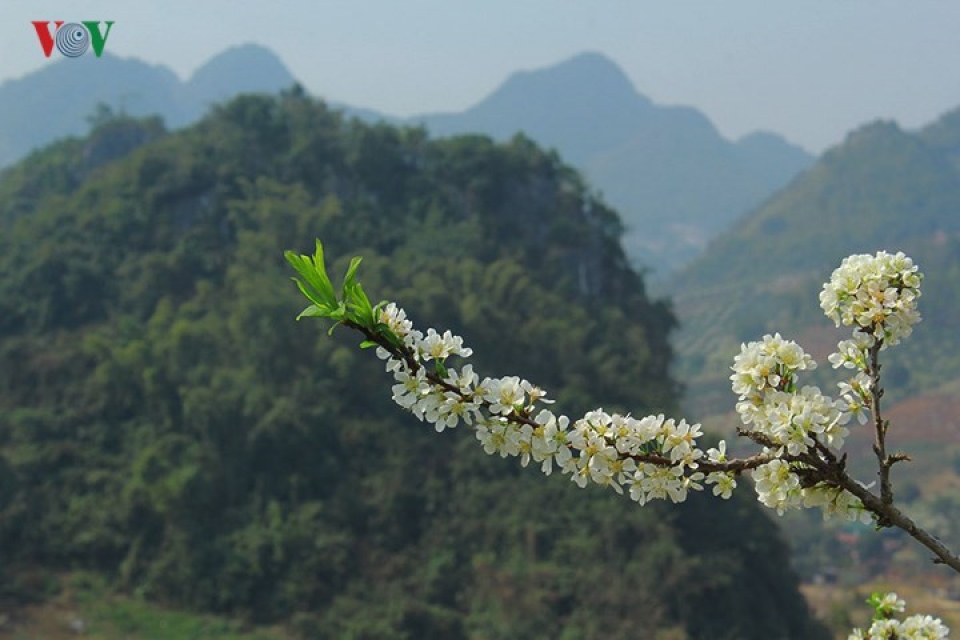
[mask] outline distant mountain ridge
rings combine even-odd
[[[629,80],[619,67],[600,54],[586,53],[544,69],[517,72],[508,77],[490,96],[461,113],[426,114],[412,118],[413,122],[423,122],[435,135],[449,135],[471,131],[479,131],[497,138],[508,138],[519,130],[537,141],[544,139],[554,144],[570,162],[584,163],[593,155],[616,147],[627,137],[642,129],[657,111],[653,103],[635,91]]]
[[[811,163],[812,156],[773,133],[755,133],[735,142],[724,139],[702,113],[690,107],[657,105],[637,91],[620,67],[599,53],[584,53],[547,68],[514,73],[485,100],[459,114],[426,114],[404,120],[348,105],[335,105],[361,120],[425,125],[434,136],[481,132],[503,141],[520,131],[541,144],[556,148],[567,161],[577,166],[620,214],[626,225],[625,247],[634,265],[650,266],[657,274],[666,273],[700,253],[707,241],[742,214],[759,204]],[[297,81],[275,54],[261,46],[249,44],[231,48],[213,58],[183,82],[167,67],[112,56],[56,62],[22,78],[0,84],[0,168],[56,138],[86,133],[88,118],[101,102],[134,116],[160,114],[169,127],[179,127],[198,119],[211,104],[248,92],[275,93]]]
[[[599,53],[584,53],[547,68],[515,73],[483,101],[461,113],[427,115],[410,118],[410,122],[423,124],[437,136],[479,131],[503,140],[520,131],[542,144],[556,148],[570,162],[579,167],[613,207],[619,211],[628,229],[623,243],[635,263],[652,267],[661,274],[683,264],[701,251],[708,240],[741,215],[762,202],[814,161],[811,155],[773,133],[753,133],[734,143],[723,138],[704,114],[691,107],[657,105],[637,91],[619,66]]]
[[[243,92],[274,92],[290,86],[296,81],[276,55],[260,45],[246,44],[227,49],[204,64],[186,81],[181,81],[173,71],[163,65],[152,65],[133,58],[121,58],[106,52],[99,58],[87,56],[53,63],[23,77],[0,84],[0,167],[8,165],[35,149],[59,138],[86,133],[88,126],[86,121],[100,104],[138,116],[160,114],[168,126],[179,127],[198,119],[213,103],[227,99]]]

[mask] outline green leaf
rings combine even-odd
[[[297,285],[302,294],[314,303],[314,304],[319,305],[326,304],[318,295],[313,292],[308,290],[302,281],[297,278],[291,278]]]
[[[305,308],[296,318],[297,321],[304,317],[326,317],[329,315],[328,310],[317,305],[313,304]]]
[[[332,307],[337,304],[337,299],[332,286],[327,275],[323,261],[323,251],[319,240],[317,240],[317,252],[312,260],[309,256],[295,254],[291,250],[284,253],[286,259],[302,278],[306,284],[298,282],[301,292],[312,301],[318,304],[322,303]]]
[[[315,252],[313,260],[315,271],[319,278],[318,282],[315,286],[319,292],[331,301],[335,303],[337,299],[330,280],[327,274],[325,264],[323,247],[321,241],[317,238]]]
[[[349,296],[349,303],[356,316],[358,323],[367,328],[373,328],[375,324],[373,311],[368,298],[363,289],[360,283],[352,283],[350,287]]]
[[[362,341],[359,345],[361,349],[367,349],[378,346],[380,345],[377,342],[369,340]]]
[[[355,276],[358,268],[362,261],[362,257],[354,257],[352,260],[344,277],[343,284],[343,295],[346,297],[348,289],[355,281]]]

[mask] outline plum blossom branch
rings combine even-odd
[[[895,527],[901,529],[934,554],[934,563],[947,565],[960,574],[960,558],[933,535],[921,528],[892,503],[885,503],[881,497],[871,492],[861,484],[855,481],[843,472],[835,478],[836,485],[858,498],[865,510],[875,515],[878,526]]]
[[[873,413],[875,437],[873,449],[877,458],[880,487],[879,496],[854,481],[842,470],[836,474],[836,484],[859,499],[865,510],[873,514],[879,527],[898,527],[933,552],[936,563],[943,563],[960,573],[960,558],[932,535],[919,527],[895,506],[890,470],[895,463],[910,459],[904,454],[887,454],[886,437],[890,424],[881,415],[882,390],[879,357],[880,352],[910,335],[913,327],[921,318],[916,306],[923,276],[911,259],[902,253],[892,254],[880,251],[875,256],[855,255],[844,259],[820,294],[821,308],[837,324],[854,327],[853,339],[839,342],[838,351],[829,357],[834,368],[843,367],[859,371],[854,378],[839,385],[846,398],[848,407],[865,423],[865,412]]]
[[[533,459],[548,476],[555,466],[582,488],[591,482],[628,495],[640,504],[656,499],[684,500],[690,492],[712,484],[714,495],[729,499],[741,473],[751,472],[759,502],[780,512],[799,507],[821,507],[825,518],[838,516],[902,529],[935,554],[935,561],[960,572],[960,558],[896,507],[889,470],[907,455],[886,453],[887,421],[882,418],[879,352],[908,336],[920,318],[916,306],[922,274],[903,253],[850,256],[835,270],[820,295],[821,308],[836,324],[854,327],[852,339],[841,341],[829,360],[833,366],[856,370],[854,376],[839,383],[840,398],[831,398],[812,386],[799,386],[799,374],[817,365],[797,344],[777,334],[743,345],[732,366],[731,385],[739,397],[736,409],[744,425],[737,432],[762,447],[760,452],[747,458],[728,459],[725,440],[705,452],[697,446],[701,426],[656,415],[638,419],[597,409],[574,421],[550,411],[546,392],[517,376],[481,379],[470,364],[448,368],[449,358],[467,359],[473,352],[452,332],[417,331],[402,308],[384,301],[373,307],[355,277],[361,259],[353,259],[338,295],[327,275],[320,241],[313,256],[285,254],[302,279],[294,280],[311,303],[299,317],[326,317],[364,335],[363,348],[373,347],[394,378],[393,401],[441,431],[464,423],[472,428],[486,453],[519,457],[524,467]],[[898,621],[894,616],[905,608],[895,594],[874,594],[870,601],[877,613],[868,630],[854,629],[849,640],[945,639],[949,631],[938,618],[916,615]],[[849,476],[842,448],[853,417],[862,425],[873,414],[880,494]]]
[[[705,451],[698,446],[702,426],[658,415],[639,418],[596,409],[575,420],[553,411],[546,392],[520,377],[480,378],[471,364],[450,365],[473,354],[451,331],[416,330],[401,307],[384,301],[373,307],[355,278],[359,257],[352,262],[339,295],[335,293],[323,262],[322,245],[313,256],[286,255],[301,277],[296,283],[312,303],[299,316],[326,317],[364,335],[363,347],[373,347],[394,379],[393,400],[439,432],[463,424],[472,429],[486,453],[519,458],[524,467],[534,460],[548,476],[556,468],[581,487],[594,483],[625,494],[642,505],[656,498],[682,502],[689,493],[711,485],[714,495],[729,498],[741,473],[750,472],[760,502],[780,512],[801,507],[820,507],[825,517],[839,517],[901,528],[934,553],[936,560],[960,572],[960,558],[894,506],[890,467],[907,456],[886,454],[887,422],[882,419],[879,352],[908,336],[920,318],[916,306],[922,274],[905,254],[854,255],[845,259],[819,295],[822,309],[835,323],[854,327],[852,339],[841,341],[829,359],[833,366],[856,370],[852,378],[839,383],[840,398],[827,397],[817,386],[799,386],[800,374],[817,366],[799,345],[777,334],[743,345],[732,366],[731,385],[738,398],[736,409],[744,425],[738,432],[762,447],[755,456],[728,459],[725,440]],[[852,418],[864,424],[873,415],[880,494],[848,475],[843,449]]]
[[[459,337],[429,329],[425,335],[413,328],[404,311],[391,302],[379,310],[379,332],[347,321],[346,326],[362,331],[369,342],[378,346],[377,352],[395,378],[393,399],[420,419],[433,423],[438,432],[463,422],[471,426],[487,453],[520,457],[524,467],[532,460],[539,463],[544,473],[551,473],[555,465],[581,487],[593,482],[623,493],[625,488],[638,503],[657,498],[684,499],[689,490],[702,490],[701,482],[716,485],[715,494],[729,496],[736,483],[734,476],[771,460],[771,455],[760,455],[741,460],[726,460],[725,443],[705,453],[695,446],[701,427],[658,416],[637,419],[596,409],[575,422],[542,406],[552,404],[543,390],[516,376],[480,379],[469,363],[458,370],[447,367],[447,359],[453,356],[464,358],[472,354]]]

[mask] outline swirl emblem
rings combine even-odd
[[[88,31],[82,24],[74,23],[68,23],[63,25],[57,30],[55,38],[56,46],[62,55],[72,58],[82,56],[87,50],[90,43],[90,36]]]

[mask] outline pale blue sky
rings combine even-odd
[[[894,118],[907,128],[921,126],[960,102],[960,2],[949,0],[659,0],[342,0],[338,1],[140,0],[0,0],[0,82],[46,65],[30,20],[115,20],[106,50],[169,66],[182,77],[230,45],[256,41],[274,50],[312,94],[397,115],[464,109],[487,95],[512,71],[547,66],[584,50],[602,51],[622,67],[640,92],[659,103],[693,105],[703,111],[727,137],[736,137],[757,129],[774,130],[814,152],[840,141],[848,130],[875,118]]]

